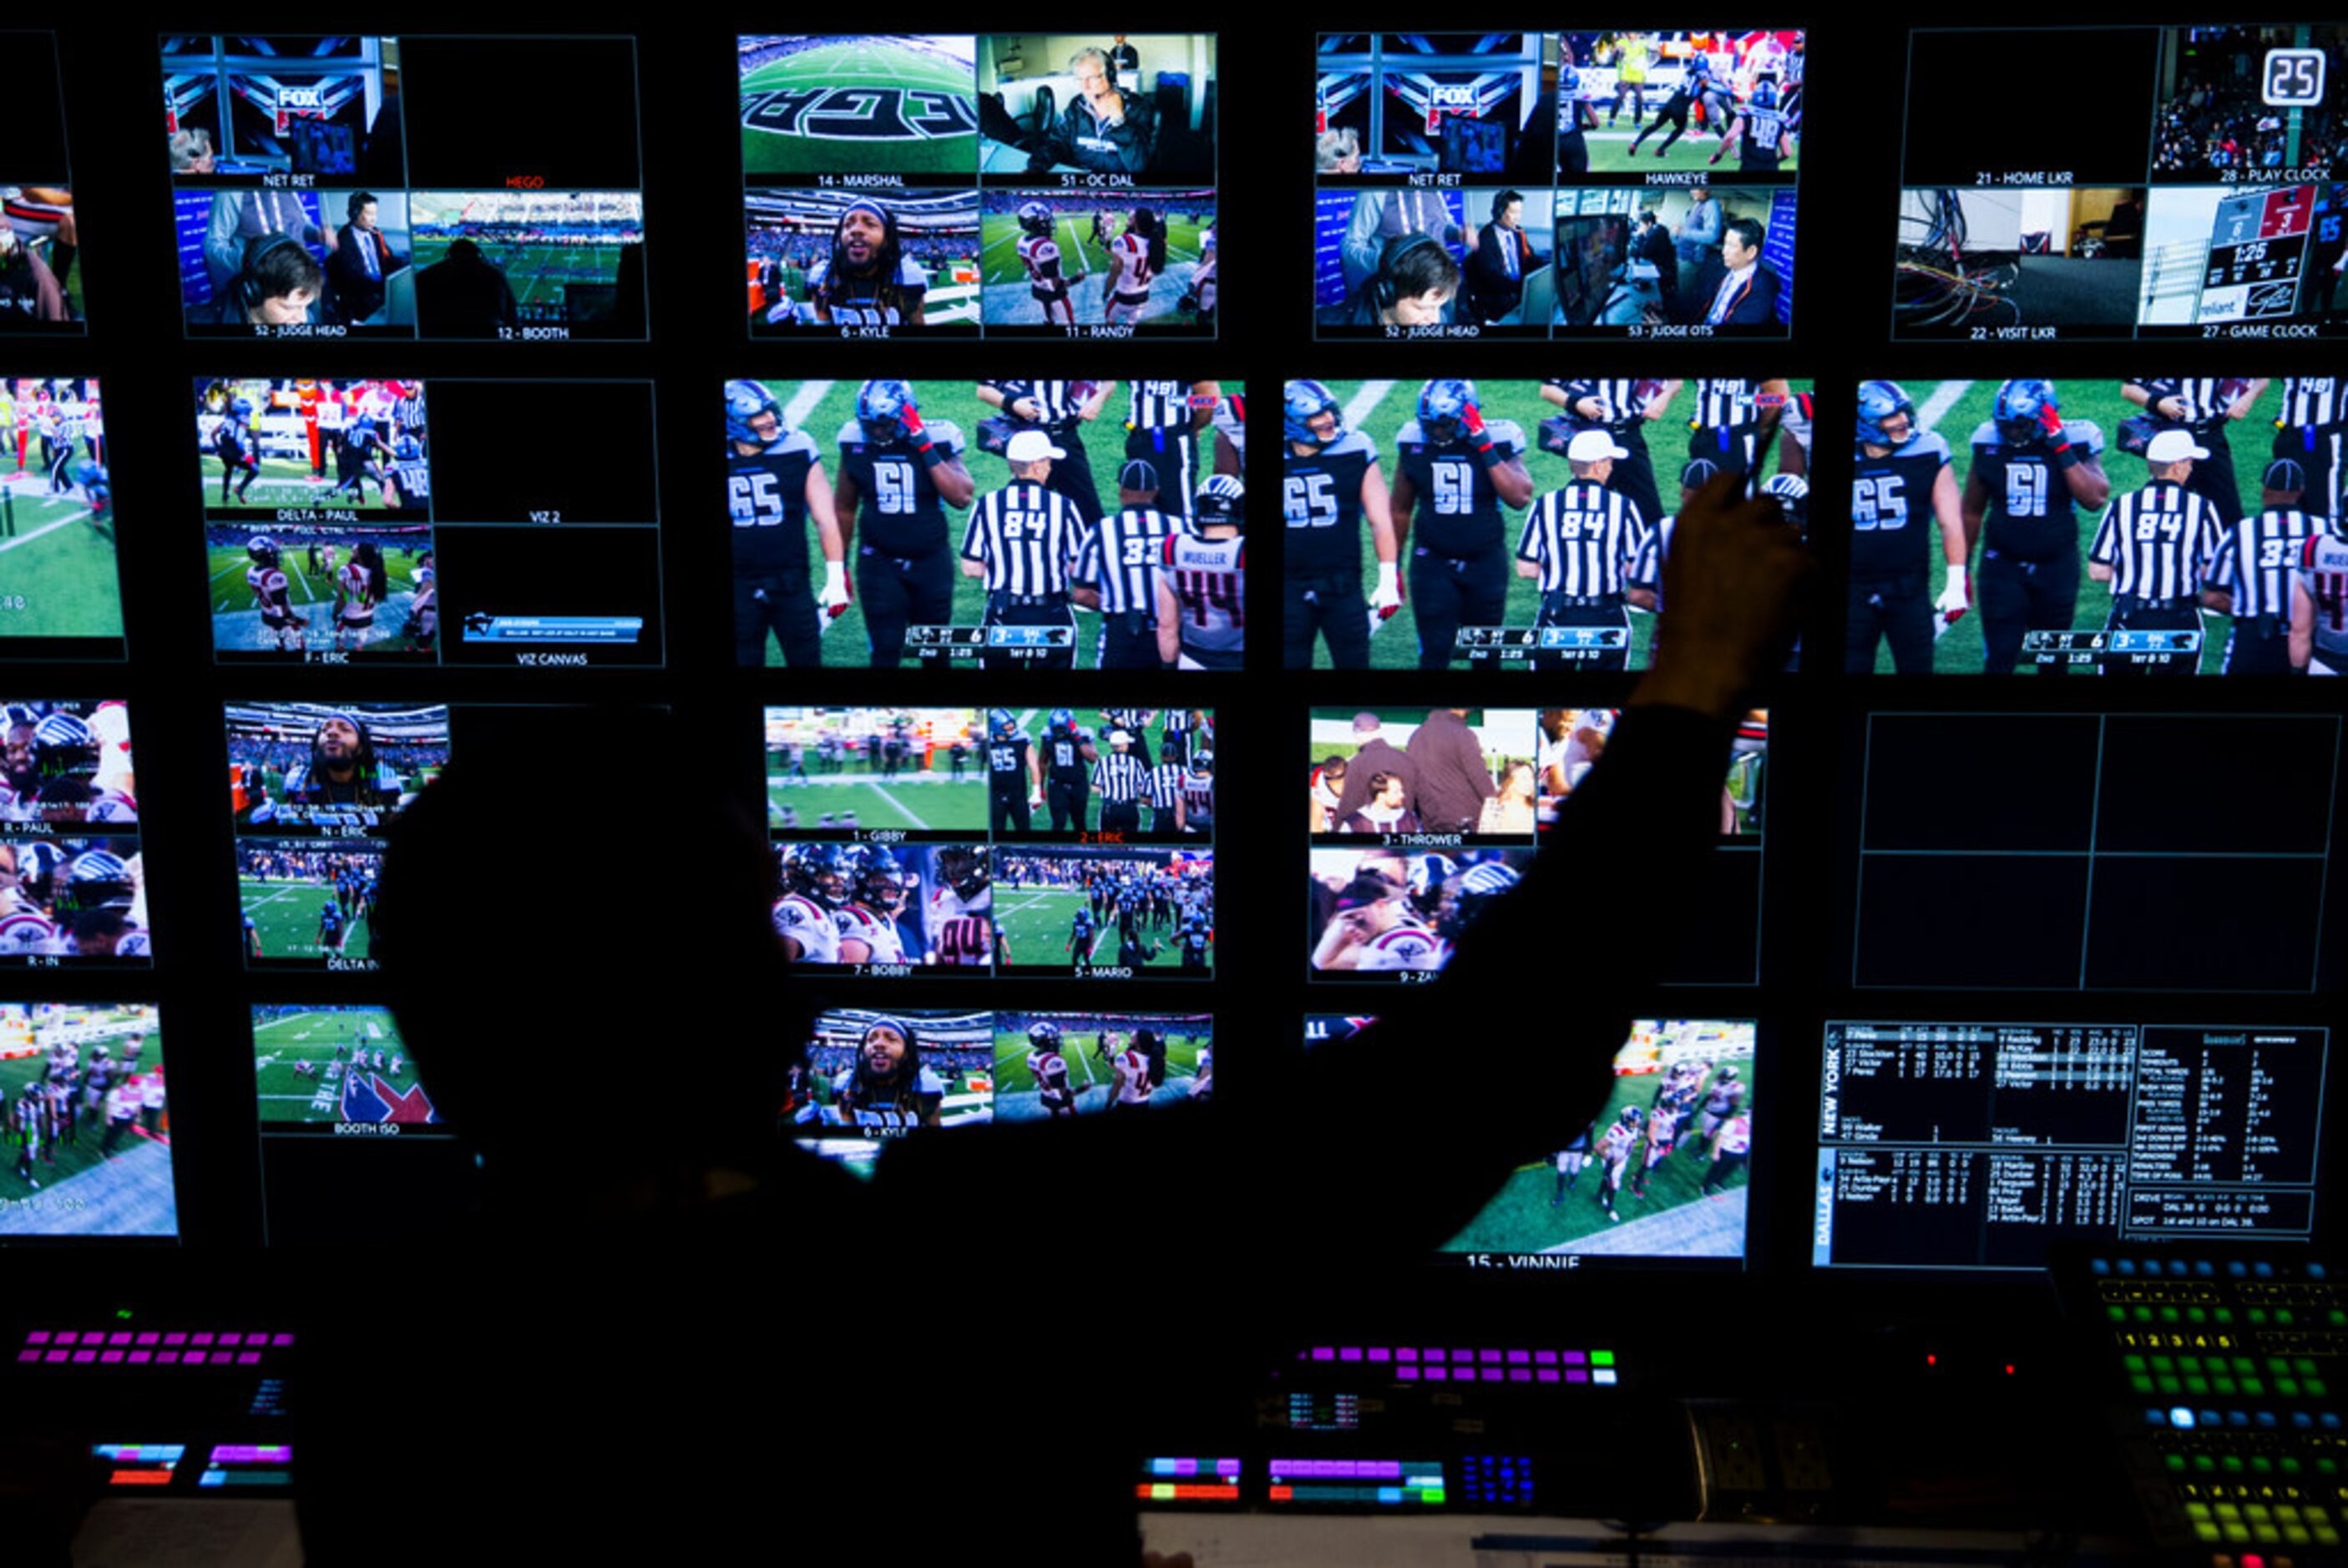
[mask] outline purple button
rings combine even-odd
[[[1538,1366],[1556,1366],[1558,1358],[1555,1352],[1544,1350],[1534,1352],[1534,1361]]]
[[[1311,1350],[1311,1359],[1320,1363],[1335,1359],[1335,1353],[1333,1347],[1316,1346]]]
[[[48,1343],[52,1336],[49,1331],[33,1331],[27,1334],[26,1344],[40,1345]]]
[[[129,1354],[129,1361],[133,1364],[145,1364],[152,1361],[155,1352],[144,1350],[134,1350]]]
[[[1508,1380],[1511,1382],[1529,1382],[1532,1380],[1532,1375],[1529,1370],[1511,1369],[1507,1374]]]
[[[94,1363],[98,1358],[98,1352],[92,1350],[84,1349],[73,1352],[71,1357],[74,1364]]]
[[[188,1336],[182,1332],[173,1332],[164,1335],[163,1343],[168,1346],[180,1346],[188,1343]]]
[[[237,1365],[258,1365],[263,1359],[261,1353],[250,1351],[237,1353],[236,1359]]]
[[[1446,1368],[1441,1367],[1430,1367],[1426,1368],[1426,1379],[1439,1381],[1447,1379],[1448,1374]]]
[[[1398,1365],[1395,1368],[1395,1374],[1398,1378],[1406,1380],[1416,1380],[1420,1375],[1420,1369],[1415,1365]]]
[[[232,1365],[235,1358],[231,1353],[224,1351],[215,1351],[211,1355],[210,1361],[211,1365]]]
[[[107,1343],[117,1346],[126,1346],[132,1343],[133,1336],[128,1332],[119,1332],[112,1335],[108,1337]]]
[[[1439,1363],[1447,1359],[1446,1352],[1438,1348],[1427,1348],[1424,1353],[1424,1360]]]
[[[1390,1360],[1390,1351],[1385,1347],[1371,1347],[1367,1352],[1367,1359],[1372,1363],[1384,1364]]]
[[[198,1346],[209,1346],[214,1343],[216,1336],[211,1333],[196,1333],[191,1337],[191,1343]]]
[[[1524,1366],[1530,1364],[1530,1357],[1529,1352],[1521,1350],[1511,1350],[1507,1353],[1507,1362],[1512,1366]]]
[[[1494,1349],[1488,1349],[1480,1352],[1478,1359],[1486,1364],[1496,1365],[1501,1363],[1502,1356],[1500,1351]]]
[[[1398,1347],[1394,1354],[1398,1361],[1408,1362],[1415,1362],[1418,1357],[1418,1353],[1415,1348],[1407,1347]]]
[[[160,1336],[156,1333],[150,1331],[138,1335],[135,1342],[140,1346],[150,1346],[160,1343]]]
[[[288,1333],[274,1335],[272,1339],[273,1346],[281,1347],[292,1346],[294,1342],[294,1336]]]
[[[159,1363],[167,1364],[174,1364],[180,1361],[180,1352],[170,1350],[165,1350],[158,1353],[157,1359]]]
[[[100,1353],[98,1359],[104,1364],[118,1364],[123,1361],[126,1352],[109,1349]]]
[[[39,1363],[43,1358],[45,1352],[27,1348],[18,1352],[16,1359],[20,1363]]]
[[[1486,1368],[1481,1375],[1482,1380],[1486,1382],[1502,1382],[1507,1375],[1499,1368]]]
[[[232,1346],[242,1343],[242,1336],[235,1332],[220,1335],[218,1344]]]
[[[1587,1364],[1587,1352],[1569,1350],[1561,1353],[1563,1362],[1569,1366],[1582,1366]]]
[[[1554,1370],[1543,1369],[1535,1373],[1536,1379],[1540,1383],[1554,1384],[1560,1380],[1560,1374]]]
[[[50,1350],[44,1354],[44,1360],[47,1363],[53,1364],[65,1363],[70,1359],[70,1353],[61,1350]]]
[[[1589,1375],[1586,1370],[1570,1369],[1565,1372],[1566,1381],[1570,1384],[1586,1384],[1589,1380]]]

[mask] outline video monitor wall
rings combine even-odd
[[[643,339],[647,333],[635,51],[633,38],[231,35],[166,35],[160,55],[186,330],[194,337],[460,339],[512,343]],[[576,116],[581,104],[593,106],[592,131]]]
[[[171,1124],[160,1012],[150,1005],[117,1002],[0,1002],[0,1243],[33,1237],[176,1239],[180,1233],[178,1189],[171,1151]]]
[[[1492,337],[1633,338],[1786,337],[1791,319],[1807,36],[1797,27],[1702,30],[1649,28],[1549,32],[1323,33],[1318,39],[1315,116],[1315,333],[1323,338]]]
[[[1541,674],[1648,668],[1673,517],[1689,494],[1725,472],[1776,497],[1790,524],[1807,532],[1812,398],[1807,380],[1565,378],[1537,382],[1419,381],[1292,381],[1285,386],[1281,491],[1286,541],[1283,630],[1286,667],[1523,670]]]
[[[1747,1257],[1758,1029],[1753,1019],[1639,1018],[1614,1059],[1612,1087],[1595,1115],[1577,1128],[1560,1128],[1561,1147],[1516,1171],[1468,1225],[1437,1249],[1433,1262],[1452,1266],[1513,1270],[1622,1267],[1737,1268]],[[1304,1020],[1308,1049],[1339,1043],[1376,1021],[1369,1017],[1313,1015]]]
[[[733,381],[724,388],[736,658],[743,665],[976,667],[989,673],[1240,668],[1244,646],[1244,387],[1212,380],[908,382],[873,381]]]
[[[2339,299],[2340,263],[2347,243],[2339,71],[2348,31],[2341,23],[2242,25],[2212,20],[2205,26],[1976,30],[1919,28],[1910,34],[1892,334],[1901,338],[2002,341],[2331,337],[2348,329],[2348,303]],[[2093,79],[2094,90],[2049,94],[2029,115],[1983,114],[1981,85],[2003,78],[2025,58],[2059,79]]]
[[[0,659],[60,660],[121,659],[126,655],[117,536],[100,387],[97,378],[0,375]]]
[[[766,715],[767,819],[777,865],[776,927],[794,964],[870,977],[1073,976],[1111,979],[1207,980],[1215,969],[1215,760],[1211,711],[1034,707],[767,708]]]
[[[652,385],[647,382],[598,382],[594,397],[615,431],[641,432],[641,438],[600,443],[594,463],[547,460],[533,436],[578,383],[217,377],[196,379],[189,412],[201,488],[214,655],[221,663],[398,664],[548,668],[597,665],[659,666],[664,660]]]
[[[2039,1268],[2060,1243],[2208,1240],[2304,1243],[2313,1233],[2330,1031],[2312,1026],[2204,1026],[2141,1020],[2129,1023],[1831,1021],[1824,1028],[1811,1262],[1821,1267],[1955,1270]]]
[[[443,1120],[403,1043],[391,1010],[378,1004],[325,1004],[273,999],[254,1002],[250,1008],[255,1113],[260,1138],[263,1231],[268,1245],[349,1246],[350,1191],[355,1182],[390,1199],[374,1221],[388,1233],[401,1233],[458,1212],[456,1196],[473,1174],[474,1157]]]
[[[154,959],[129,709],[119,701],[26,699],[0,703],[0,965],[36,968],[149,965]]]
[[[0,151],[0,335],[79,335],[83,330],[82,272],[76,265],[78,236],[55,36],[47,32],[0,30],[0,58],[10,62],[10,121],[6,150]]]
[[[1314,984],[1425,984],[1448,965],[1458,939],[1521,879],[1544,830],[1603,756],[1621,713],[1612,708],[1496,709],[1313,708],[1309,718],[1308,970]],[[1758,981],[1768,713],[1753,709],[1738,725],[1721,795],[1716,852],[1706,862],[1704,884],[1675,920],[1679,938],[1666,973],[1668,983],[1747,985]]]
[[[745,182],[747,310],[752,334],[846,336],[1210,337],[1216,334],[1217,157],[1216,36],[1211,34],[745,36],[738,40],[739,104]]]

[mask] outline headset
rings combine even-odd
[[[1368,282],[1375,307],[1381,312],[1393,309],[1396,302],[1395,269],[1407,255],[1421,246],[1441,246],[1441,242],[1431,233],[1422,232],[1394,236],[1385,242],[1381,251],[1376,269]]]
[[[236,283],[237,295],[240,304],[248,315],[261,307],[266,296],[262,293],[258,279],[258,266],[264,258],[281,246],[300,245],[301,242],[290,232],[281,231],[254,236],[246,242]]]

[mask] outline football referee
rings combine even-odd
[[[1137,833],[1140,832],[1140,808],[1143,801],[1152,799],[1150,771],[1145,763],[1131,753],[1132,734],[1119,727],[1109,733],[1110,753],[1096,763],[1094,783],[1101,799],[1100,831]]]
[[[2348,441],[2348,377],[2294,377],[2284,379],[2272,448],[2273,458],[2296,459],[2305,472],[2302,503],[2335,526],[2343,512],[2343,441]]]
[[[1169,496],[1174,509],[1187,516],[1200,477],[1197,471],[1197,437],[1210,428],[1212,416],[1221,396],[1219,382],[1135,379],[1128,384],[1126,453],[1128,459],[1148,461],[1160,476],[1160,490]]]
[[[2107,645],[2100,673],[2191,676],[2199,667],[2200,583],[2215,564],[2215,548],[2224,531],[2213,504],[2188,487],[2195,462],[2208,453],[2187,430],[2171,428],[2152,436],[2144,454],[2151,476],[2144,487],[2119,499],[2106,514],[2090,550],[2088,574],[2110,586],[2113,597],[2106,631],[2163,634],[2154,646],[2122,656]]]
[[[2262,511],[2223,533],[2217,546],[2215,569],[2202,594],[2202,603],[2233,617],[2221,673],[2229,675],[2297,675],[2290,655],[2291,573],[2302,556],[2306,541],[2330,531],[2328,519],[2301,508],[2308,474],[2297,460],[2284,457],[2269,463],[2262,476]]]
[[[1615,462],[1628,454],[1606,431],[1590,428],[1572,437],[1567,453],[1574,482],[1539,497],[1527,519],[1516,553],[1519,575],[1538,579],[1540,593],[1537,628],[1600,628],[1620,630],[1620,639],[1580,658],[1537,642],[1532,659],[1535,671],[1583,670],[1621,671],[1627,667],[1630,630],[1628,612],[1632,574],[1648,547],[1653,527],[1631,498],[1607,485]],[[1645,590],[1639,590],[1643,604],[1653,603]]]
[[[1050,488],[1073,501],[1086,527],[1097,525],[1103,511],[1082,437],[1082,426],[1097,418],[1115,383],[1111,382],[982,380],[977,388],[980,400],[1000,409],[1025,429],[1031,427],[1062,449],[1049,480]]]
[[[1075,618],[1070,601],[1070,573],[1088,528],[1073,503],[1047,484],[1054,462],[1066,453],[1039,430],[1023,430],[1011,438],[1004,451],[1013,478],[1011,484],[981,499],[969,518],[962,551],[963,574],[983,578],[988,596],[983,624],[991,632],[981,666],[992,673],[1026,668],[1062,671],[1074,668]],[[1065,630],[1050,645],[996,646],[991,629],[999,626],[1047,627]]]
[[[1162,667],[1155,627],[1155,574],[1167,539],[1182,530],[1181,521],[1159,509],[1159,470],[1146,459],[1135,459],[1125,463],[1119,473],[1119,509],[1086,532],[1073,574],[1076,602],[1099,610],[1103,617],[1096,665],[1102,669],[1157,669]]]

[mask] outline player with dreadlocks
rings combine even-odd
[[[928,274],[922,266],[904,254],[898,217],[883,202],[861,197],[841,210],[828,260],[817,265],[808,283],[817,322],[843,326],[923,326]]]
[[[923,1065],[917,1035],[908,1023],[895,1016],[877,1016],[865,1026],[855,1064],[840,1072],[834,1080],[835,1107],[844,1120],[855,1126],[899,1129],[939,1126],[944,1085],[937,1074]]]

